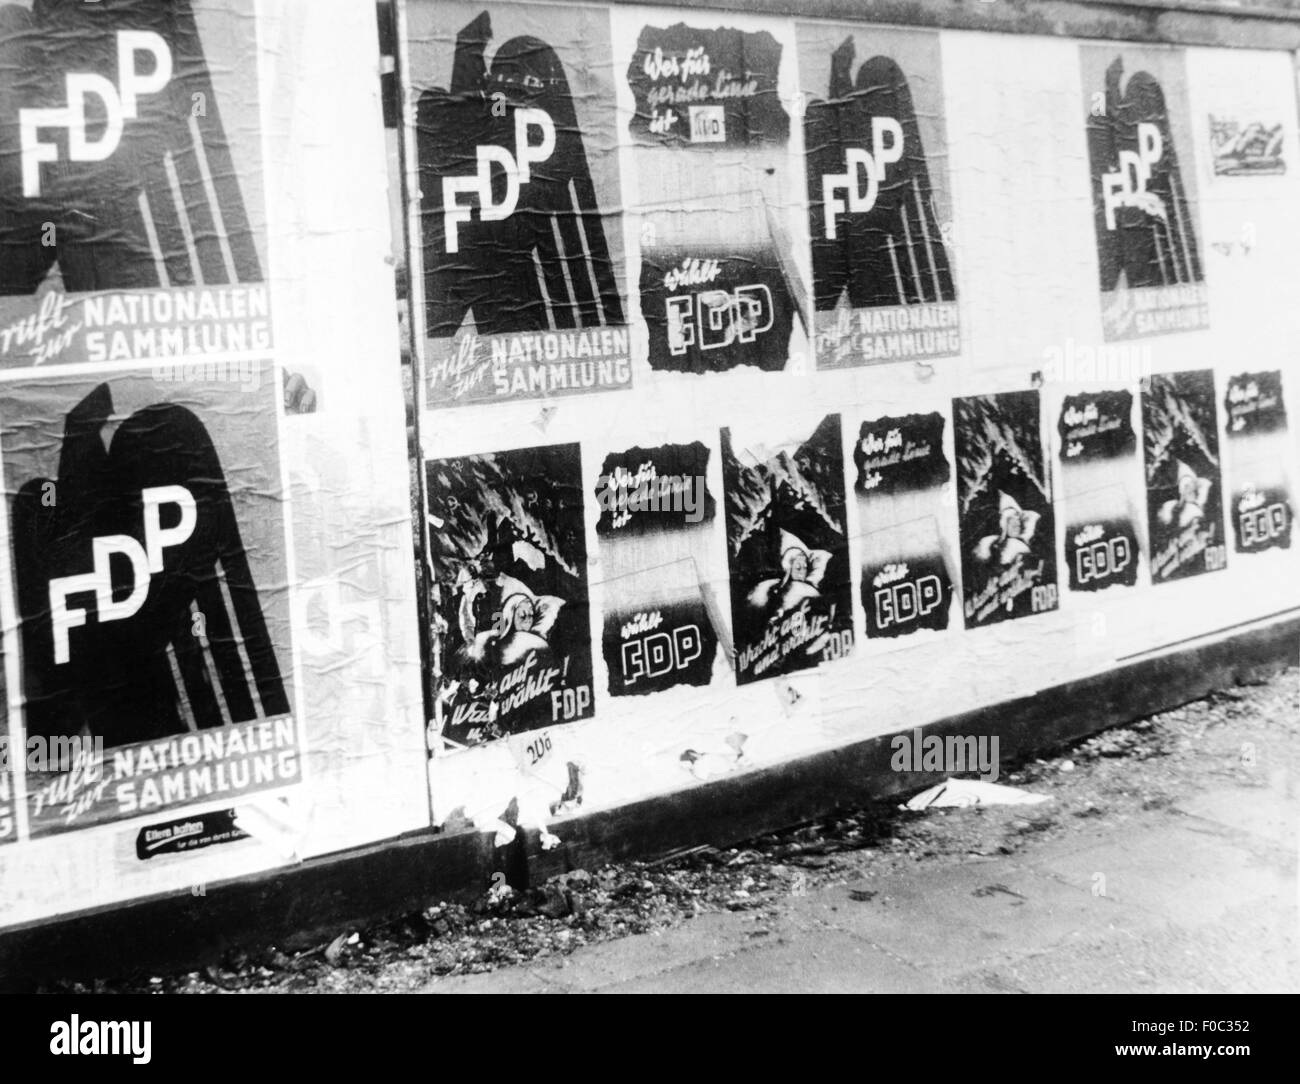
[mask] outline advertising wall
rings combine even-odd
[[[564,819],[1031,693],[1296,604],[1288,489],[1297,447],[1285,427],[1295,309],[1282,301],[1299,273],[1294,75],[1289,54],[877,26],[682,8],[516,3],[458,5],[405,0],[399,37],[403,80],[418,107],[406,132],[415,255],[417,358],[434,636],[430,774],[434,824],[492,829],[503,843],[522,825],[564,837]]]
[[[1295,283],[1300,282],[1300,183],[1291,54],[903,27],[628,4],[398,0],[394,101],[382,109],[374,10],[342,0],[38,0],[0,6],[0,707],[0,927],[248,875],[417,830],[488,832],[499,846],[532,827],[552,846],[572,818],[999,703],[1300,605],[1293,531]],[[394,298],[406,283],[410,380]]]

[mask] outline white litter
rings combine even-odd
[[[917,794],[899,808],[911,811],[921,811],[931,808],[984,806],[997,805],[1032,805],[1051,800],[1050,795],[1038,795],[1017,788],[976,780],[950,779]]]

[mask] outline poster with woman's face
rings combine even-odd
[[[1151,571],[1154,584],[1226,568],[1226,547],[1224,543],[1222,481],[1213,374],[1211,370],[1155,375],[1142,381],[1142,409]]]
[[[436,724],[445,750],[473,745],[550,725],[589,717],[593,714],[591,649],[588,622],[587,559],[583,521],[580,453],[576,443],[427,461],[431,557],[435,581]]]
[[[1041,438],[1039,392],[1023,391],[954,400],[954,428],[958,475],[958,515],[962,557],[963,611],[967,629],[1057,609],[1058,602],[1054,515]]]
[[[853,647],[853,623],[839,414],[825,416],[809,435],[795,434],[776,441],[749,438],[728,427],[721,431],[733,627],[739,685],[812,667],[846,656]]]

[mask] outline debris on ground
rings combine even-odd
[[[1300,773],[1300,670],[1292,668],[1262,684],[1230,690],[1124,727],[1098,733],[1064,750],[1005,768],[1002,779],[1018,788],[1032,788],[1053,801],[1036,806],[979,804],[966,808],[931,808],[926,817],[900,812],[893,800],[834,813],[812,823],[759,837],[734,847],[692,846],[651,861],[574,870],[518,892],[503,885],[467,904],[442,902],[394,921],[346,932],[302,951],[272,945],[260,951],[231,953],[218,964],[186,973],[45,984],[46,992],[389,992],[425,989],[436,977],[484,972],[507,966],[545,961],[562,967],[565,956],[584,945],[673,928],[707,912],[752,911],[758,937],[793,899],[830,884],[851,884],[850,899],[867,905],[876,893],[871,881],[904,872],[919,862],[977,862],[1016,852],[1031,837],[1051,837],[1081,831],[1080,822],[1099,817],[1115,827],[1144,810],[1171,808],[1198,790],[1225,786],[1264,787],[1284,773]],[[991,885],[979,891],[1002,892],[1005,886]]]
[[[1052,800],[1050,795],[1035,794],[1021,789],[979,780],[952,778],[923,791],[899,807],[908,811],[923,811],[933,808],[968,808],[978,806],[1017,805],[1033,805]]]

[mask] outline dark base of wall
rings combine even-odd
[[[563,822],[557,831],[565,843],[546,853],[534,831],[507,848],[494,848],[491,833],[419,833],[253,877],[207,886],[203,898],[186,892],[148,898],[13,929],[0,934],[0,989],[22,989],[42,979],[111,977],[194,968],[213,961],[232,948],[310,943],[358,924],[399,916],[443,899],[467,899],[483,893],[499,870],[518,888],[541,882],[554,874],[624,859],[651,859],[702,843],[723,846],[938,780],[892,771],[889,735],[776,766]],[[1032,695],[954,716],[925,728],[925,733],[999,735],[1003,762],[1012,763],[1103,729],[1199,699],[1216,689],[1254,683],[1300,660],[1300,617],[1291,616],[1220,639],[1196,643]]]

